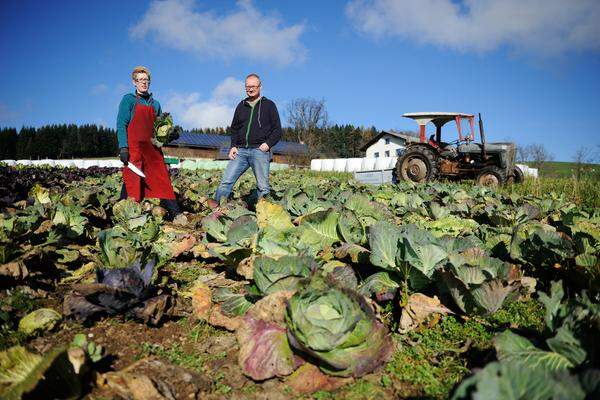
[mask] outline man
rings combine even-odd
[[[149,91],[150,79],[150,72],[147,68],[141,66],[134,68],[132,74],[132,82],[135,88],[135,92],[124,95],[119,106],[117,121],[117,134],[120,151],[119,156],[124,165],[123,172],[123,179],[124,183],[121,194],[121,198],[133,197],[138,202],[145,198],[156,198],[161,199],[161,205],[167,209],[169,219],[173,219],[180,212],[171,183],[163,155],[161,150],[152,144],[151,140],[154,132],[154,122],[157,116],[161,114],[161,107],[158,101],[153,99],[152,95]],[[144,173],[145,178],[140,177],[127,166],[132,164]]]
[[[261,82],[259,76],[253,73],[246,77],[245,88],[248,97],[240,102],[236,108],[231,125],[231,148],[229,152],[229,162],[225,170],[220,184],[215,195],[215,201],[220,202],[222,198],[228,199],[234,185],[238,179],[247,169],[251,168],[256,178],[259,197],[265,197],[270,192],[269,181],[269,164],[271,159],[272,149],[280,139],[282,135],[281,125],[278,111],[274,102],[261,95]]]

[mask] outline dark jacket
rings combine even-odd
[[[263,143],[268,143],[270,150],[281,139],[282,133],[281,125],[278,111],[274,102],[269,99],[262,97],[254,107],[254,111],[247,101],[247,99],[242,100],[236,108],[231,125],[231,147],[240,147],[257,148]],[[248,128],[249,122],[251,127]]]

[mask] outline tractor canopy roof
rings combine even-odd
[[[402,116],[413,119],[419,124],[419,136],[422,143],[426,142],[425,133],[425,126],[431,121],[436,127],[436,139],[439,143],[441,140],[441,130],[442,126],[451,121],[455,121],[457,126],[458,131],[459,141],[468,140],[466,141],[471,141],[475,139],[474,126],[474,115],[472,114],[449,112],[419,112],[415,113],[407,113]],[[467,119],[470,129],[470,133],[463,137],[461,126],[461,119]]]
[[[460,113],[452,112],[419,112],[415,113],[406,113],[402,116],[413,119],[420,125],[425,125],[430,122],[433,122],[437,126],[442,126],[447,122],[455,120],[457,117],[462,118],[474,118],[473,114]]]

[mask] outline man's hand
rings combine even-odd
[[[260,145],[259,149],[264,152],[270,151],[268,150],[270,149],[267,143],[264,143]]]
[[[229,158],[230,160],[234,160],[237,156],[238,151],[237,147],[232,147],[229,152]]]
[[[129,151],[127,147],[120,148],[119,158],[124,163],[122,164],[126,164],[129,162],[130,154],[129,156]]]
[[[169,134],[168,142],[174,141],[178,139],[179,139],[180,135],[183,131],[182,127],[178,125],[175,125],[170,135]]]

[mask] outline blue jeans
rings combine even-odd
[[[271,155],[271,151],[264,152],[257,148],[238,148],[237,156],[234,160],[230,160],[225,170],[220,184],[216,191],[215,200],[219,203],[222,197],[229,198],[233,187],[239,178],[248,168],[252,169],[257,182],[258,195],[262,197],[266,196],[270,191],[269,182],[269,170]]]

